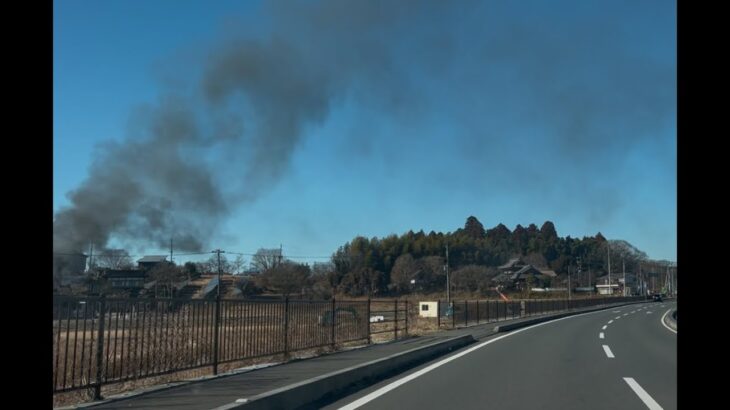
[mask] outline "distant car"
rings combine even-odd
[[[662,302],[663,301],[662,296],[661,294],[657,294],[653,295],[653,301],[660,302]]]

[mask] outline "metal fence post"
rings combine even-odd
[[[450,302],[450,306],[452,317],[452,329],[455,328],[455,309],[456,303],[454,302]]]
[[[406,298],[405,305],[405,332],[406,338],[408,335],[408,317],[410,312],[409,311],[409,302]]]
[[[102,379],[103,357],[103,347],[104,331],[105,311],[106,303],[104,294],[102,294],[100,298],[99,326],[98,331],[97,345],[96,364],[97,368],[96,375],[96,383],[94,387],[94,400],[102,400],[101,391]]]
[[[468,302],[469,301],[465,300],[465,327],[469,326],[468,325]]]
[[[371,325],[370,321],[371,315],[371,301],[370,296],[367,301],[367,316],[368,320],[367,325],[367,343],[370,344],[372,343],[371,336],[371,328],[370,330]]]
[[[331,346],[334,350],[335,344],[335,321],[336,313],[335,315],[336,303],[334,295],[332,299],[331,316]]]
[[[476,318],[477,326],[479,323],[479,302],[477,298],[476,303]]]
[[[395,305],[394,314],[395,318],[394,323],[394,328],[395,338],[397,341],[398,337],[398,301],[399,300],[395,299]]]
[[[289,298],[290,297],[286,296],[285,301],[284,335],[284,347],[285,357],[288,358],[289,356],[288,336],[289,330]]]
[[[214,324],[214,328],[213,355],[213,374],[217,375],[218,371],[219,349],[219,342],[220,334],[219,336],[220,328],[220,312],[221,302],[220,295],[216,296],[215,315]],[[217,285],[220,286],[220,283]]]

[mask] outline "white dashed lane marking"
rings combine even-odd
[[[644,403],[650,410],[663,410],[663,408],[642,388],[633,378],[627,377],[623,378],[630,387]]]

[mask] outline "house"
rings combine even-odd
[[[144,287],[145,281],[147,276],[145,270],[131,269],[108,269],[103,272],[102,277],[107,280],[108,283],[113,290],[141,289]]]
[[[543,287],[549,283],[550,279],[557,276],[554,271],[546,270],[541,270],[531,265],[522,263],[519,259],[512,259],[506,264],[497,268],[504,272],[496,276],[493,280],[496,284],[500,284],[504,286],[513,288],[519,291],[527,289],[528,285],[532,287]]]
[[[145,256],[137,261],[139,270],[147,271],[153,268],[161,263],[165,263],[167,256],[161,255],[148,255],[150,256]]]
[[[519,258],[513,258],[503,265],[502,265],[497,268],[501,271],[513,271],[517,270],[525,265],[525,263]]]

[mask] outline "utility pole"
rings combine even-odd
[[[610,255],[610,245],[607,239],[606,243],[607,245],[608,265],[608,282],[609,296],[612,296],[613,292],[612,293],[611,280],[611,274]]]
[[[446,263],[445,268],[446,272],[447,284],[447,303],[450,307],[450,288],[449,267],[449,257],[448,242],[446,245]]]
[[[278,257],[278,264],[280,265],[282,261],[283,253],[283,247],[281,243],[280,246],[280,251]]]
[[[639,275],[641,282],[641,291],[646,301],[647,292],[646,289],[646,279],[643,275],[641,268],[641,262],[639,262]]]
[[[220,335],[221,293],[221,269],[220,254],[226,252],[219,249],[216,249],[210,253],[216,253],[218,257],[218,276],[217,293],[215,309],[215,316],[213,350],[213,371],[214,375],[217,375],[218,369],[219,345]]]
[[[591,266],[589,263],[588,281],[588,285],[590,289],[589,294],[589,295],[591,298],[593,294],[592,277]]]
[[[170,241],[170,261],[172,264],[173,260],[173,239],[171,236]]]
[[[217,295],[220,300],[221,292],[221,284],[222,286],[221,279],[221,262],[220,255],[221,253],[225,253],[225,251],[220,251],[222,250],[218,249],[211,252],[212,253],[216,253],[217,255],[218,269],[218,278]]]
[[[625,261],[623,257],[622,259],[623,278],[623,296],[626,296],[626,278],[625,265]]]
[[[88,265],[88,271],[91,272],[93,265],[93,243],[91,243],[90,246],[90,253]]]
[[[571,298],[571,280],[570,282],[571,274],[570,266],[569,264],[568,271],[568,299],[570,302]]]

